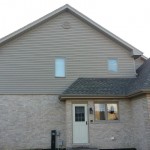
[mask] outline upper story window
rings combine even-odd
[[[118,72],[118,60],[114,58],[109,58],[108,61],[108,71],[111,72],[115,72],[113,73]]]
[[[65,59],[61,57],[57,57],[56,59],[55,57],[55,77],[65,77]]]
[[[95,103],[95,120],[118,120],[118,104],[116,103]]]

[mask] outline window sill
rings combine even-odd
[[[103,120],[99,121],[95,121],[91,124],[103,124],[116,123],[121,123],[121,121],[119,120]]]
[[[63,78],[63,79],[67,77],[56,77],[55,75],[55,78]]]

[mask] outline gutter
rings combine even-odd
[[[150,89],[142,89],[140,90],[135,92],[124,96],[119,95],[117,96],[104,96],[96,95],[98,96],[94,95],[93,96],[91,95],[70,95],[72,94],[68,95],[63,95],[63,94],[59,96],[59,100],[61,101],[65,101],[67,99],[75,99],[73,100],[78,99],[92,99],[90,98],[95,99],[113,99],[111,98],[119,99],[123,99],[132,98],[143,94],[147,94],[150,93]]]

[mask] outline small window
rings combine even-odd
[[[118,120],[118,104],[116,103],[99,103],[95,104],[95,120]]]
[[[110,58],[109,60],[108,58],[108,71],[113,72],[118,72],[118,63],[117,59]]]
[[[63,58],[56,58],[55,61],[55,77],[65,77],[65,59]]]
[[[75,121],[77,122],[81,121],[85,121],[85,111],[83,106],[79,106],[75,107]]]

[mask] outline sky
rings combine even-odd
[[[66,4],[70,5],[94,21],[113,33],[143,52],[146,57],[150,57],[150,0],[0,0],[0,38],[1,38],[9,34],[30,23],[51,12],[60,7]]]

